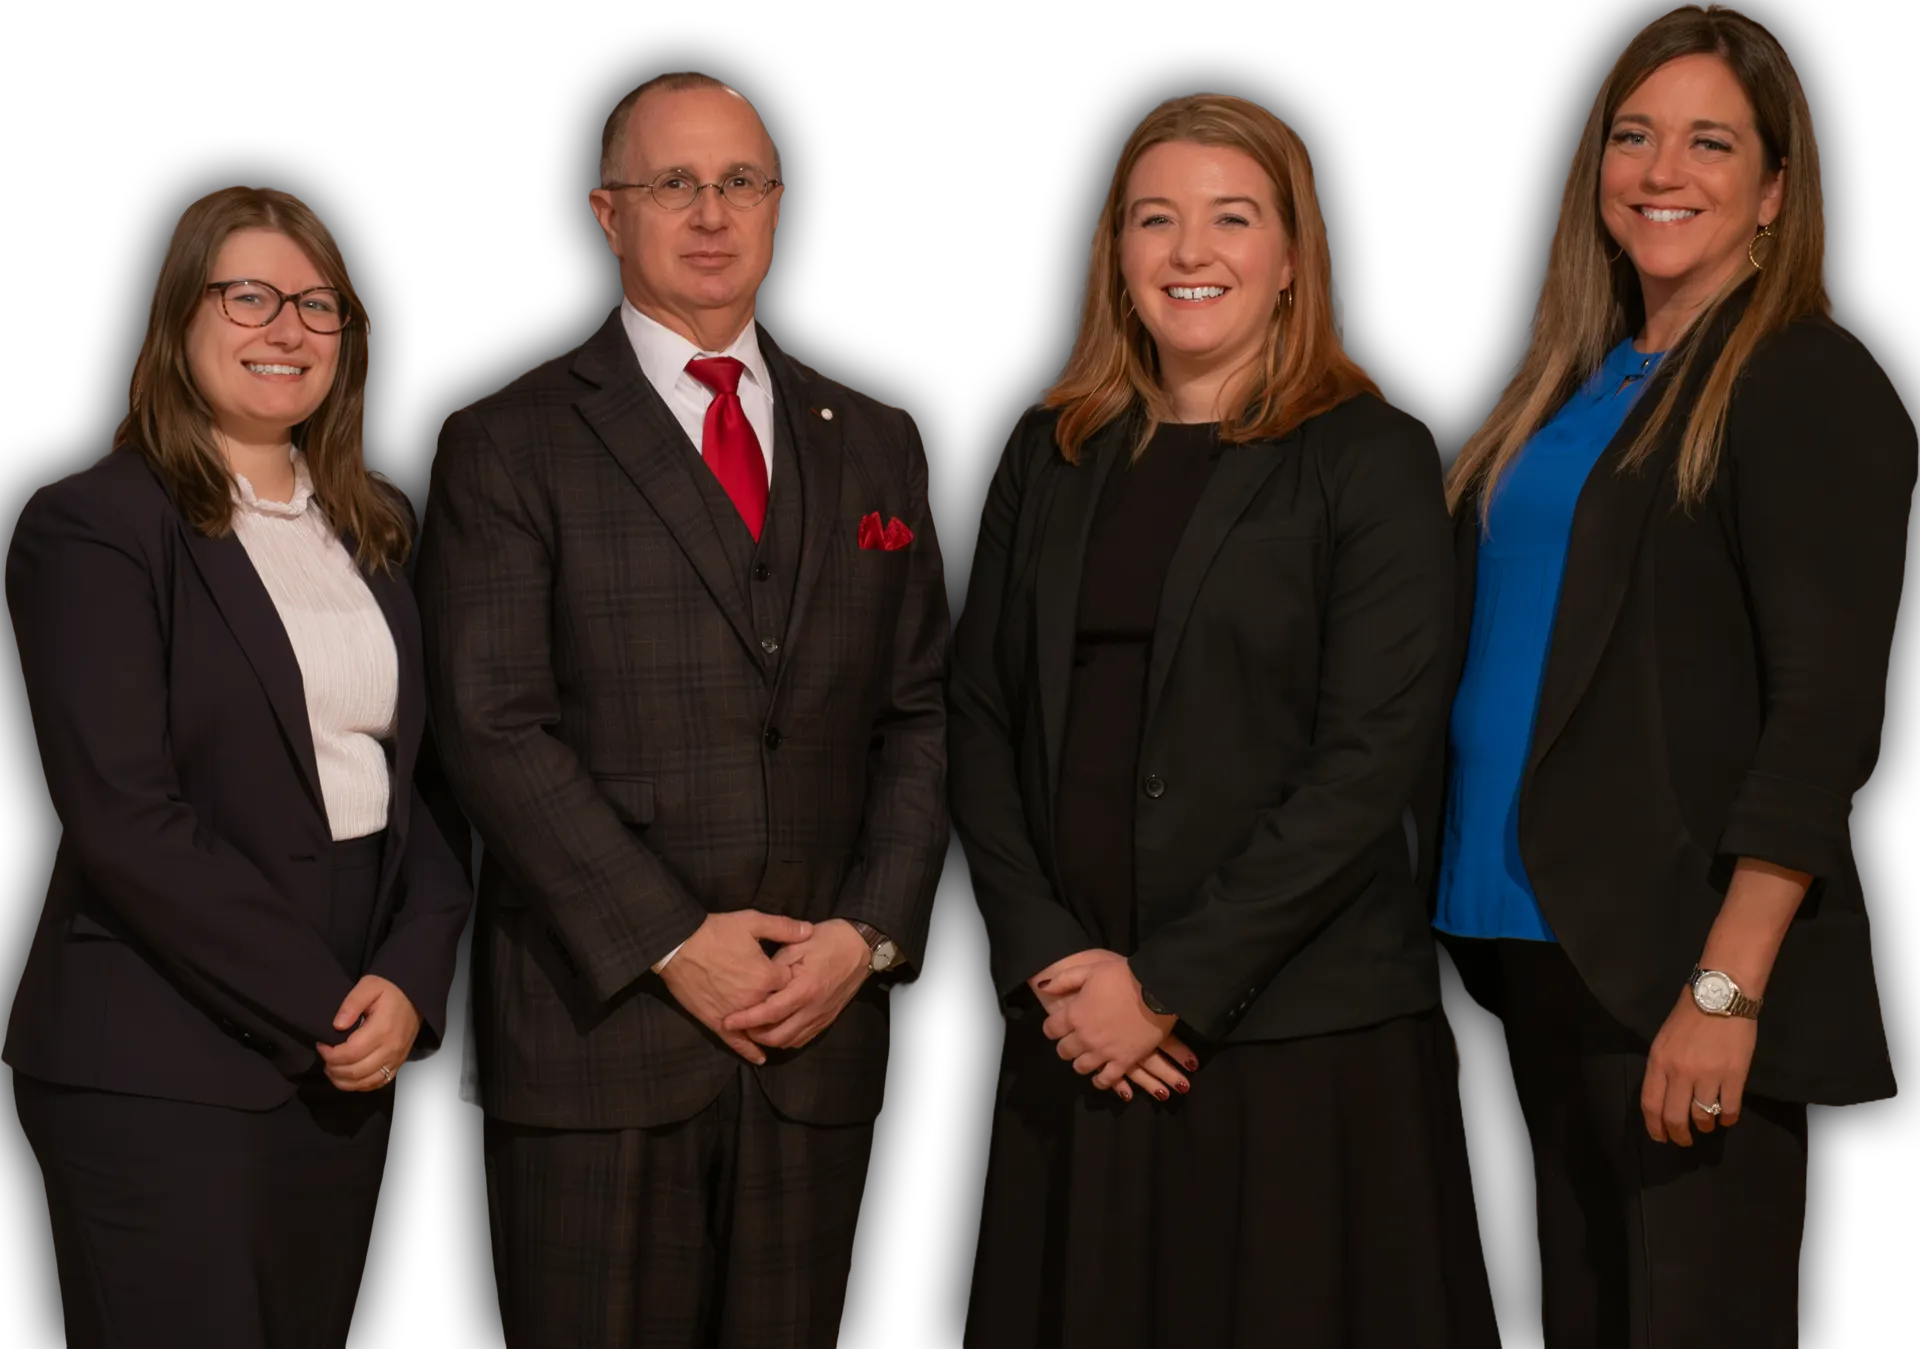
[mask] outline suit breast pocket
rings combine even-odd
[[[654,780],[628,776],[595,774],[593,779],[597,790],[612,807],[617,817],[630,828],[643,829],[653,822],[655,807]]]

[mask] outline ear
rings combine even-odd
[[[1778,216],[1782,208],[1788,165],[1783,158],[1768,180],[1764,183],[1759,205],[1758,224],[1762,227],[1769,227]]]
[[[616,257],[622,257],[620,240],[614,225],[616,207],[613,193],[603,188],[597,188],[590,191],[589,196],[590,207],[607,240],[610,249]]]

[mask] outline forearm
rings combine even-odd
[[[1700,956],[1700,967],[1725,971],[1748,997],[1762,997],[1783,940],[1812,880],[1810,875],[1751,858],[1739,859],[1727,893]]]

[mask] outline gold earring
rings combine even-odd
[[[1293,307],[1293,293],[1291,284],[1280,295],[1276,297],[1276,310],[1280,305],[1280,299],[1282,295],[1285,298],[1287,311],[1291,312]]]
[[[1606,260],[1610,266],[1617,263],[1624,255],[1624,246],[1619,244],[1616,240],[1616,249]]]
[[[1761,239],[1770,239],[1774,237],[1770,225],[1762,225],[1750,242],[1748,252],[1749,261],[1756,270],[1764,270],[1764,266],[1755,255],[1755,248]]]

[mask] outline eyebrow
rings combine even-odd
[[[1253,208],[1256,213],[1262,210],[1262,204],[1256,199],[1245,196],[1225,196],[1212,199],[1210,205],[1216,207],[1232,204],[1244,204]],[[1159,205],[1171,207],[1176,205],[1172,200],[1162,197],[1142,197],[1129,203],[1129,211],[1144,205]]]
[[[1718,130],[1737,137],[1741,134],[1741,129],[1730,124],[1709,119],[1695,119],[1688,128],[1693,131],[1710,130]],[[1616,116],[1614,120],[1616,124],[1629,123],[1651,128],[1653,124],[1652,118],[1644,114],[1632,113],[1624,113]]]

